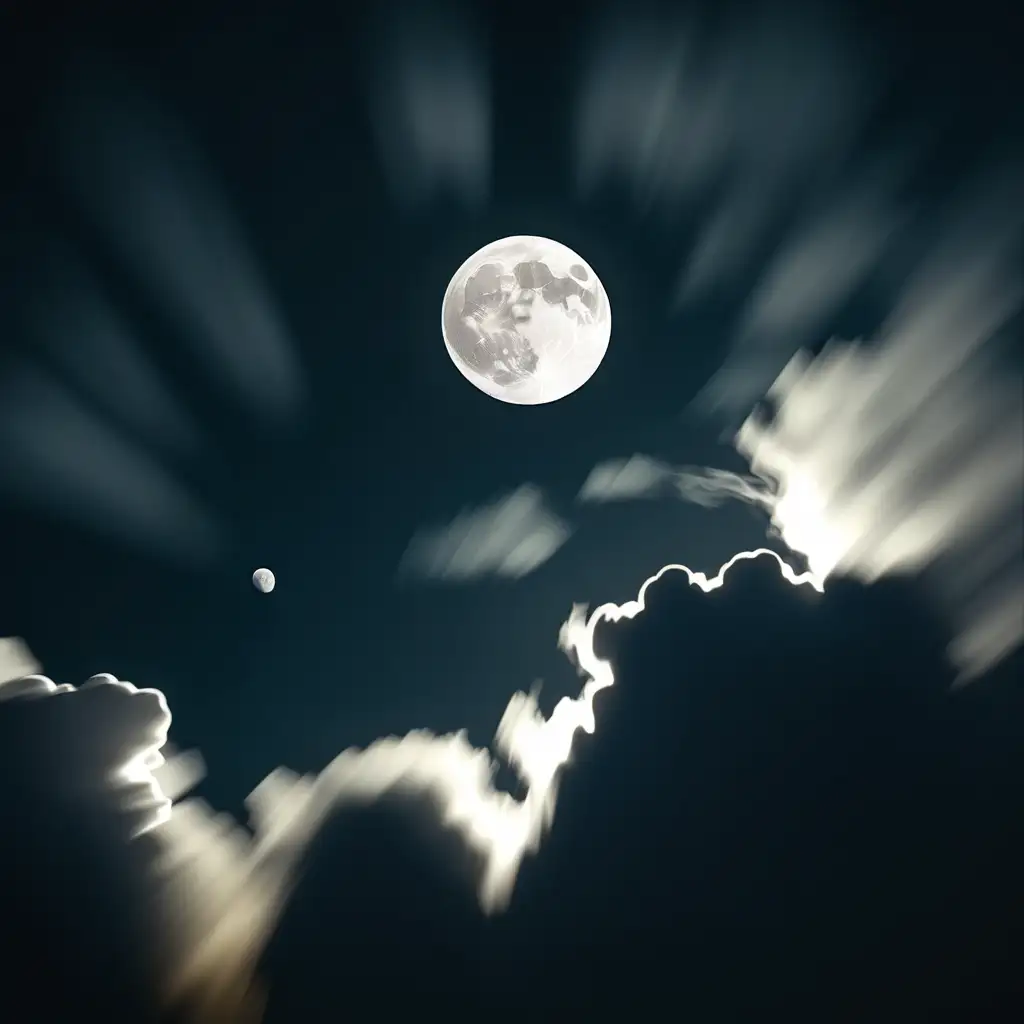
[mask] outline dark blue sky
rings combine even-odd
[[[276,764],[316,772],[343,748],[414,728],[466,729],[476,746],[487,744],[511,694],[543,677],[542,707],[577,689],[575,674],[555,645],[573,601],[627,600],[659,565],[675,560],[712,573],[732,551],[760,544],[765,526],[750,510],[659,503],[575,512],[572,500],[594,463],[647,450],[677,462],[743,470],[741,459],[718,440],[723,422],[681,414],[727,354],[738,309],[764,269],[756,260],[702,302],[675,309],[671,294],[715,192],[692,195],[673,216],[639,211],[628,188],[612,184],[583,202],[572,184],[573,87],[588,59],[587,4],[478,15],[494,94],[492,170],[487,201],[468,208],[444,192],[412,209],[397,202],[375,142],[366,73],[376,53],[364,21],[336,5],[213,4],[155,12],[101,5],[44,18],[24,5],[0,26],[5,153],[0,205],[0,374],[43,365],[68,378],[27,325],[28,298],[48,295],[51,247],[68,246],[124,320],[196,430],[192,451],[158,457],[219,525],[222,547],[203,565],[132,542],[113,515],[101,531],[83,523],[70,485],[43,504],[0,494],[0,635],[23,635],[54,680],[78,683],[101,670],[166,693],[179,747],[200,747],[211,771],[200,793],[239,816],[246,793]],[[318,1020],[421,997],[460,1011],[560,1007],[562,1016],[669,1004],[691,1019],[713,1021],[814,1009],[818,1019],[976,1020],[1020,994],[1009,959],[1023,908],[1014,862],[1021,850],[1020,659],[953,697],[941,630],[910,583],[838,584],[822,598],[791,589],[762,561],[708,598],[668,580],[643,618],[600,634],[619,669],[618,686],[600,699],[598,735],[580,739],[549,841],[525,867],[508,917],[483,921],[455,847],[388,807],[330,825],[310,855],[309,873],[266,956],[271,1021]],[[204,157],[280,321],[307,388],[299,414],[285,423],[227,393],[188,346],[195,321],[181,320],[123,248],[118,195],[106,220],[89,213],[88,157],[102,132],[65,133],[76,99],[145,96]],[[924,155],[902,186],[920,226],[867,276],[818,337],[870,335],[886,314],[952,188],[994,152],[1019,150],[1021,95],[1010,28],[993,13],[893,12],[878,3],[851,11],[879,88],[849,156],[849,175],[903,139]],[[581,391],[551,406],[523,408],[486,399],[455,372],[439,338],[439,301],[452,271],[482,243],[519,232],[553,236],[582,254],[601,275],[613,306],[614,338],[602,368]],[[397,585],[394,571],[413,531],[527,482],[536,482],[579,531],[536,575],[448,589]],[[696,16],[709,41],[740,17],[718,8]],[[274,568],[279,588],[267,599],[253,592],[248,575],[261,564]],[[97,910],[82,910],[72,942],[85,951]],[[762,246],[785,234],[787,198]],[[435,31],[460,13],[420,11]],[[134,442],[116,412],[91,410]]]

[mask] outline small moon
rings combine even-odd
[[[607,294],[595,271],[577,254],[557,241],[537,236],[514,236],[494,241],[469,257],[451,278],[441,306],[442,334],[451,360],[466,379],[486,394],[507,404],[534,405],[557,401],[582,387],[597,370],[606,353],[611,334],[611,314]]]
[[[269,568],[259,568],[252,574],[252,580],[254,587],[262,593],[269,593],[274,590],[276,583],[275,575]]]

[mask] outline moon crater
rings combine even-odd
[[[608,298],[596,273],[575,252],[553,240],[535,236],[512,236],[491,243],[469,257],[451,279],[442,304],[442,332],[449,355],[462,374],[483,392],[506,403],[530,405],[555,401],[577,390],[594,374],[604,357],[610,340],[611,318]]]
[[[252,577],[252,582],[255,588],[262,593],[270,593],[274,588],[276,584],[276,579],[274,574],[269,568],[261,567],[254,571]]]

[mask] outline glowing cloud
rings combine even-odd
[[[870,582],[886,575],[926,572],[933,593],[953,621],[955,633],[949,655],[967,680],[991,667],[1024,639],[1024,416],[1019,379],[998,378],[984,364],[956,367],[968,353],[945,350],[935,335],[927,335],[932,358],[909,360],[899,344],[874,351],[836,344],[814,363],[798,357],[775,385],[781,404],[774,424],[767,426],[748,419],[736,439],[757,474],[781,481],[771,520],[788,548],[806,555],[809,565],[821,576],[839,574]]]
[[[778,407],[770,423],[755,414],[747,418],[734,439],[738,449],[750,462],[753,476],[672,466],[643,455],[596,465],[577,498],[585,503],[636,500],[668,494],[709,507],[734,498],[768,512],[771,533],[805,559],[818,580],[841,574],[868,583],[892,574],[919,574],[953,627],[949,656],[965,682],[992,667],[1024,641],[1024,399],[1019,376],[983,345],[1013,305],[1013,295],[996,289],[983,308],[969,292],[957,292],[951,279],[945,292],[947,318],[936,322],[920,308],[875,346],[834,342],[814,361],[804,353],[794,357],[768,393]]]
[[[789,549],[803,553],[819,575],[842,574],[869,582],[887,574],[921,572],[955,628],[950,654],[966,681],[989,668],[1024,640],[1024,394],[1019,366],[1005,350],[1003,332],[1021,310],[1024,295],[1014,257],[1024,225],[1024,196],[1019,167],[999,168],[961,196],[937,246],[917,270],[872,345],[832,343],[816,361],[798,355],[768,391],[779,411],[771,423],[748,417],[735,440],[756,476],[780,482],[772,520]]]
[[[40,666],[25,644],[21,640],[14,638],[0,638],[0,686],[13,684],[37,672]],[[0,691],[0,693],[6,694],[14,691],[9,688]]]
[[[577,698],[563,698],[546,719],[532,696],[520,691],[511,698],[495,734],[495,751],[516,770],[527,790],[521,800],[494,787],[497,764],[490,751],[472,748],[463,732],[441,736],[422,731],[376,741],[366,749],[347,749],[317,776],[301,776],[282,768],[270,774],[248,797],[250,832],[195,798],[172,802],[202,775],[202,763],[196,754],[182,755],[165,746],[171,717],[163,695],[105,676],[95,677],[80,690],[37,676],[0,683],[0,698],[80,700],[100,690],[123,700],[145,701],[134,725],[115,747],[120,752],[99,780],[138,821],[132,833],[155,840],[158,851],[152,863],[154,885],[164,917],[160,929],[165,955],[164,996],[170,1004],[190,1000],[205,1021],[235,1019],[259,1013],[261,998],[254,967],[295,881],[297,867],[310,841],[327,817],[345,805],[369,803],[392,791],[420,794],[434,802],[441,824],[457,832],[480,858],[479,899],[484,911],[494,912],[507,906],[523,857],[537,850],[554,816],[560,772],[569,759],[576,730],[595,731],[594,697],[615,682],[612,666],[594,653],[593,639],[598,623],[633,618],[643,610],[647,588],[667,572],[679,571],[704,592],[719,588],[735,562],[764,556],[775,559],[784,578],[793,585],[822,586],[812,573],[797,574],[773,552],[762,549],[737,554],[713,578],[673,564],[646,581],[634,601],[600,606],[589,615],[577,604],[560,630],[559,646],[573,659],[585,681]],[[22,646],[9,642],[0,652],[9,673],[35,664]]]

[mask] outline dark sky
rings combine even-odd
[[[575,85],[586,66],[598,4],[497,9],[388,5],[387,17],[436,39],[478,38],[494,96],[487,197],[474,205],[455,187],[403,203],[383,163],[371,99],[399,70],[382,41],[400,33],[336,4],[201,5],[10,9],[0,17],[4,158],[0,176],[0,399],[12,402],[28,367],[75,387],[74,372],[38,338],[30,311],[58,307],[65,255],[104,294],[190,424],[192,444],[162,450],[133,425],[109,375],[83,407],[161,465],[217,526],[217,550],[199,562],[132,534],[117,508],[124,466],[90,492],[112,496],[95,516],[65,476],[39,501],[10,484],[26,474],[5,457],[0,502],[0,636],[23,636],[53,680],[78,684],[99,671],[165,692],[176,744],[202,749],[209,771],[200,795],[239,817],[244,796],[276,765],[316,772],[344,748],[418,728],[467,731],[474,745],[486,746],[511,694],[542,677],[545,710],[578,685],[555,641],[573,601],[627,600],[658,566],[675,560],[712,573],[733,551],[761,544],[765,525],[748,509],[655,504],[589,511],[565,549],[524,581],[486,579],[460,587],[400,584],[394,571],[413,532],[531,480],[565,516],[593,464],[647,450],[677,462],[743,471],[742,459],[719,441],[723,422],[680,415],[728,353],[735,313],[761,273],[756,259],[704,301],[678,309],[670,298],[715,189],[688,195],[670,218],[613,183],[584,202],[572,179]],[[821,597],[789,588],[763,559],[706,597],[672,576],[658,586],[643,617],[598,633],[617,670],[616,688],[598,698],[598,734],[578,739],[550,837],[523,869],[507,915],[480,915],[461,847],[420,814],[393,801],[331,821],[312,846],[301,883],[264,955],[268,1024],[417,1009],[575,1019],[586,1014],[672,1012],[700,1022],[812,1013],[818,1021],[1011,1019],[1020,1000],[1023,699],[1019,653],[970,687],[952,692],[944,629],[913,581],[834,582]],[[922,227],[894,249],[810,342],[871,334],[888,310],[905,270],[927,246],[931,211],[991,153],[1019,152],[1021,90],[1010,22],[979,4],[958,13],[872,4],[846,12],[859,33],[848,42],[873,70],[870,110],[849,144],[848,176],[902,140],[922,155],[901,186]],[[74,986],[73,1006],[105,1005],[112,1019],[141,1020],[145,972],[140,963],[145,911],[104,823],[58,795],[53,734],[0,708],[7,812],[30,825],[4,829],[6,911],[34,935],[7,928],[7,966],[28,946],[50,984],[32,997]],[[592,381],[564,401],[528,409],[487,399],[455,372],[439,338],[439,301],[453,269],[489,240],[519,232],[552,236],[582,253],[603,278],[616,318],[609,355]],[[197,151],[222,206],[193,205],[197,219],[228,209],[302,384],[291,416],[277,417],[265,395],[217,380],[195,320],[132,248],[133,152]],[[112,158],[123,183],[98,204],[98,153],[126,124],[149,134]],[[91,481],[103,466],[71,441],[74,421],[53,417],[50,440]],[[230,296],[235,269],[204,248],[194,270],[213,297]],[[740,5],[693,13],[703,39],[716,40],[740,22]],[[802,185],[790,182],[761,246],[769,254]],[[175,229],[182,208],[172,208],[159,241],[172,259],[191,260]],[[272,597],[256,595],[248,575],[265,563],[280,581]],[[75,1019],[42,1009],[11,1020]],[[269,394],[289,375],[266,364]],[[0,964],[5,993],[17,978]]]

